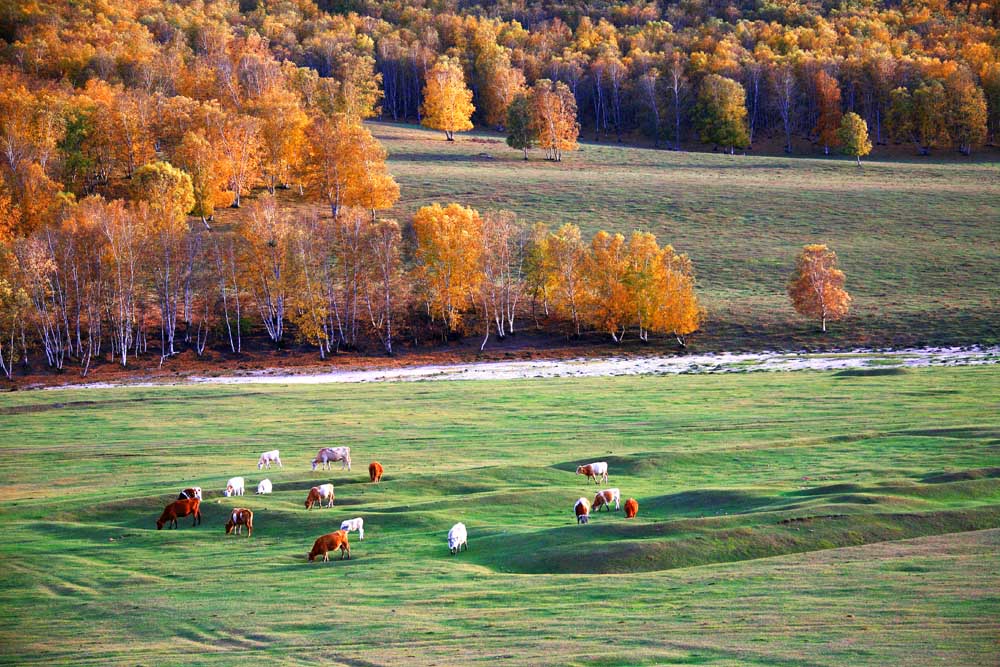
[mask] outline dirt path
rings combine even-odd
[[[964,348],[928,348],[884,351],[862,350],[828,353],[777,353],[717,354],[564,360],[491,362],[315,373],[296,373],[280,368],[217,377],[195,376],[163,382],[121,383],[133,386],[156,386],[166,384],[306,384],[450,380],[500,380],[509,379],[641,375],[665,375],[687,373],[722,373],[865,369],[868,373],[899,372],[891,369],[937,366],[1000,364],[1000,346]],[[54,388],[93,388],[119,386],[111,383],[93,383]]]

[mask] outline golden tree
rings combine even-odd
[[[585,273],[587,266],[587,248],[583,242],[579,228],[575,225],[566,222],[554,233],[548,235],[538,247],[542,257],[539,263],[542,267],[540,273],[545,276],[542,292],[550,297],[555,308],[571,318],[577,335],[580,335],[582,316],[585,304]]]
[[[844,288],[846,274],[837,267],[837,255],[824,244],[812,244],[804,247],[797,260],[796,268],[788,287],[788,292],[795,310],[804,316],[821,319],[822,331],[826,333],[826,324],[828,320],[834,321],[842,318],[847,314],[852,299]]]
[[[531,127],[537,138],[539,146],[545,149],[547,158],[556,161],[561,161],[563,151],[571,151],[576,149],[579,132],[579,124],[576,119],[577,108],[574,95],[564,83],[542,79],[537,81],[531,91],[529,102],[531,113]]]
[[[854,112],[849,112],[842,117],[838,133],[842,152],[856,158],[858,166],[861,167],[861,157],[869,154],[873,148],[869,138],[867,122]]]
[[[427,74],[423,93],[424,99],[422,110],[423,117],[421,123],[426,127],[445,131],[447,140],[454,141],[454,132],[472,129],[471,117],[476,108],[472,103],[472,93],[465,85],[463,70],[458,59],[442,56]]]
[[[609,334],[616,343],[621,342],[636,310],[633,292],[629,284],[629,260],[625,237],[621,234],[611,234],[602,230],[596,233],[592,239],[589,254],[586,261],[587,290],[584,320],[593,327]]]
[[[186,132],[174,155],[175,162],[190,175],[194,200],[192,213],[199,216],[207,228],[209,221],[213,219],[215,207],[229,203],[232,199],[223,192],[223,188],[229,176],[227,172],[228,163],[220,158],[201,130]]]
[[[483,222],[477,210],[453,203],[445,207],[436,204],[419,209],[412,220],[417,243],[416,257],[418,265],[417,276],[425,289],[429,309],[433,317],[442,317],[450,331],[459,331],[462,323],[462,315],[481,279],[479,260]]]
[[[842,113],[840,108],[841,98],[841,92],[837,80],[825,71],[820,69],[815,78],[815,84],[819,110],[818,120],[814,130],[824,148],[824,153],[829,156],[829,148],[840,146],[840,138],[838,133],[841,123]]]
[[[304,152],[305,129],[308,123],[308,118],[300,106],[296,95],[280,88],[272,88],[266,94],[254,101],[253,109],[254,115],[260,119],[261,164],[269,192],[273,194],[277,185],[287,186],[293,171],[297,168],[300,157]]]

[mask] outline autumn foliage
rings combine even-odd
[[[788,287],[788,294],[796,311],[807,317],[820,320],[822,324],[822,331],[826,332],[826,322],[842,319],[850,309],[851,297],[844,288],[846,276],[838,267],[836,254],[825,245],[814,244],[805,246],[797,259],[796,268]]]

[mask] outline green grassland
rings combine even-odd
[[[530,222],[576,223],[589,235],[600,228],[627,234],[636,229],[649,231],[694,259],[702,298],[709,310],[709,320],[695,345],[733,349],[788,348],[823,345],[909,345],[997,343],[1000,314],[996,277],[1000,272],[1000,162],[916,159],[866,163],[862,169],[844,157],[810,158],[692,153],[586,143],[559,163],[545,162],[537,149],[527,163],[496,134],[471,132],[447,143],[442,133],[407,126],[373,123],[370,128],[389,150],[389,169],[401,185],[401,199],[394,214],[404,221],[421,205],[454,201],[481,209],[506,208]],[[826,243],[837,251],[855,301],[851,318],[824,336],[792,312],[784,291],[797,253],[805,243]]]
[[[0,397],[0,527],[5,538],[0,546],[0,662],[9,664],[140,665],[233,664],[253,659],[288,665],[477,664],[498,659],[512,664],[917,665],[996,665],[1000,598],[1000,379],[997,367],[924,369],[877,375],[812,372],[398,384],[128,388],[9,393]],[[576,463],[607,459],[613,485],[641,503],[637,520],[602,511],[586,527],[574,524],[572,503],[595,488],[573,472]],[[304,558],[314,538],[355,516],[365,517],[366,540],[352,533],[353,560],[308,564]],[[204,525],[156,532],[153,521],[178,490],[193,483],[205,487]],[[310,472],[309,461],[320,445],[351,445],[354,471]],[[242,504],[255,510],[256,533],[249,539],[223,535],[228,509]],[[304,510],[306,489],[327,480],[337,486],[335,508]],[[470,528],[470,551],[450,557],[444,535],[460,519]],[[254,465],[260,451],[280,447],[285,469],[259,473]],[[248,478],[246,498],[222,498],[220,489],[233,474]],[[368,485],[366,466],[375,459],[387,468],[382,485]],[[274,495],[256,498],[252,491],[264,475],[274,481]]]

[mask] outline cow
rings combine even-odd
[[[612,501],[615,505],[615,511],[620,510],[620,492],[618,488],[612,488],[599,491],[596,495],[593,504],[594,511],[599,511],[602,506],[606,506],[610,512],[610,505]]]
[[[576,472],[586,476],[588,480],[593,479],[595,483],[599,484],[601,482],[607,483],[608,479],[608,464],[605,462],[595,462],[589,464],[578,466]]]
[[[265,467],[270,469],[272,463],[276,463],[279,467],[283,468],[283,466],[280,459],[279,450],[270,450],[261,454],[258,461],[258,469],[260,470]]]
[[[189,487],[182,490],[178,496],[178,500],[197,498],[198,500],[202,500],[202,491],[201,487]]]
[[[452,555],[459,553],[463,545],[468,551],[467,534],[467,529],[463,522],[456,523],[449,531],[447,538],[449,549]]]
[[[318,555],[322,554],[324,563],[329,561],[328,552],[333,551],[339,548],[342,552],[341,559],[342,560],[351,558],[348,537],[347,533],[342,530],[324,535],[316,539],[312,548],[308,556],[308,561],[313,562]]]
[[[332,507],[334,500],[334,487],[332,483],[328,483],[317,486],[311,488],[305,501],[305,508],[310,509],[314,504],[318,503],[321,508],[323,507],[323,500],[327,498],[328,502],[327,507]]]
[[[356,531],[359,533],[359,540],[363,541],[364,537],[364,523],[363,518],[357,516],[357,518],[346,520],[341,523],[340,530],[347,532]]]
[[[626,500],[624,505],[625,517],[629,519],[633,518],[636,516],[638,509],[638,505],[637,501],[633,497]]]
[[[157,530],[161,530],[165,524],[172,524],[171,527],[178,528],[178,518],[182,518],[193,514],[193,526],[200,525],[201,521],[200,505],[201,501],[197,498],[190,498],[188,499],[176,500],[167,505],[159,518],[156,522]]]
[[[225,527],[227,536],[235,530],[236,534],[242,534],[242,526],[246,526],[248,531],[247,538],[251,536],[253,528],[253,513],[250,509],[244,508],[234,508]]]
[[[243,477],[233,477],[228,480],[227,485],[224,491],[224,495],[227,497],[236,496],[243,496],[245,492],[245,481]]]
[[[272,493],[272,482],[268,479],[263,479],[258,484],[256,494],[268,494]]]
[[[324,470],[330,469],[330,464],[336,461],[342,461],[342,469],[351,470],[350,447],[342,446],[344,447],[325,447],[319,450],[317,455],[312,462],[312,470],[315,471],[319,465],[323,465]]]
[[[585,497],[581,497],[576,502],[574,506],[574,512],[577,518],[578,524],[587,524],[589,520],[590,507],[590,503]]]
[[[378,462],[373,462],[369,465],[369,469],[370,481],[373,483],[379,483],[383,474],[384,470],[382,465]]]

